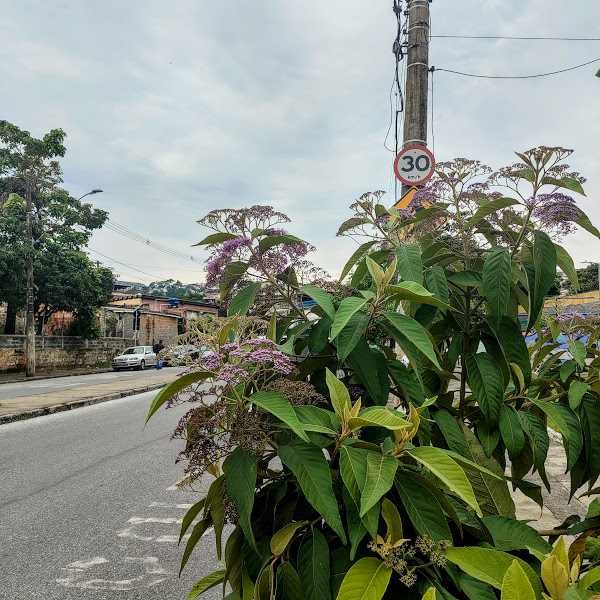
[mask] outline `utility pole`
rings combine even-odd
[[[26,183],[26,214],[27,236],[30,247],[30,253],[27,270],[26,299],[25,349],[26,357],[26,376],[31,377],[35,375],[36,364],[35,355],[35,327],[34,304],[34,245],[33,234],[32,211],[32,200],[31,183],[28,176]]]
[[[427,126],[429,51],[430,29],[430,0],[407,0],[408,28],[406,79],[405,96],[406,94],[403,139],[403,148],[410,145],[427,146]],[[403,185],[403,194],[410,190],[409,186]]]

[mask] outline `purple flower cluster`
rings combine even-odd
[[[565,323],[570,321],[575,318],[579,319],[583,319],[585,318],[583,314],[581,313],[563,313],[555,317],[555,321],[559,322],[560,323]]]
[[[529,208],[534,207],[532,214],[533,217],[538,219],[545,227],[549,228],[556,229],[559,234],[565,235],[571,233],[575,230],[573,223],[581,217],[582,213],[577,207],[573,198],[564,194],[555,192],[550,194],[543,194],[527,199],[526,204]]]
[[[201,357],[199,363],[202,368],[211,371],[215,372],[221,367],[222,361],[225,357],[225,355],[220,353],[211,353]]]
[[[389,213],[385,212],[381,214],[373,221],[373,229],[379,228],[382,224],[388,223],[391,215]]]
[[[215,378],[218,380],[223,381],[234,387],[243,382],[248,377],[249,372],[231,363],[225,363]]]

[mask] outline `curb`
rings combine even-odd
[[[46,374],[27,378],[25,377],[17,377],[13,379],[0,379],[0,385],[12,383],[18,383],[38,380],[43,379],[49,379],[89,375],[101,373],[111,372],[112,368],[101,368],[90,371],[92,370],[82,373],[76,373],[68,372],[53,374],[52,375]]]
[[[42,408],[29,410],[0,416],[0,425],[6,424],[70,410],[126,397],[163,388],[166,384],[156,384],[152,385],[95,397],[58,404]]]

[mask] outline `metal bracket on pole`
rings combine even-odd
[[[411,140],[407,140],[403,143],[403,147],[404,146],[410,145],[415,143],[419,143],[424,146],[427,146],[427,142],[425,140],[415,139],[409,139]]]
[[[429,65],[425,63],[418,62],[414,62],[407,65],[407,69],[409,67],[420,65],[421,66],[426,66],[429,70]]]

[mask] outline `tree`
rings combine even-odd
[[[98,301],[105,296],[104,292],[92,292],[106,285],[107,273],[94,273],[93,266],[83,251],[94,229],[101,228],[107,217],[107,213],[70,196],[67,191],[58,186],[62,181],[62,170],[55,158],[64,156],[66,149],[63,143],[66,134],[60,129],[53,130],[40,139],[33,138],[29,133],[6,121],[0,121],[0,301],[8,303],[5,333],[14,333],[16,312],[26,305],[27,274],[32,260],[39,279],[33,308],[46,304],[48,311],[71,310],[73,298],[91,302],[78,305],[77,310],[99,306]],[[31,244],[27,229],[27,195],[31,197]],[[71,275],[71,283],[68,293],[61,292],[60,288],[67,272]],[[82,272],[74,273],[73,264]]]
[[[548,292],[547,296],[557,296],[561,294],[561,290],[565,285],[565,278],[561,273],[557,272],[554,279],[553,283]]]
[[[598,276],[598,263],[593,263],[583,268],[577,269],[578,285],[579,283],[577,290],[573,284],[569,282],[567,286],[567,289],[570,294],[574,294],[580,292],[585,292],[594,291],[599,289]]]

